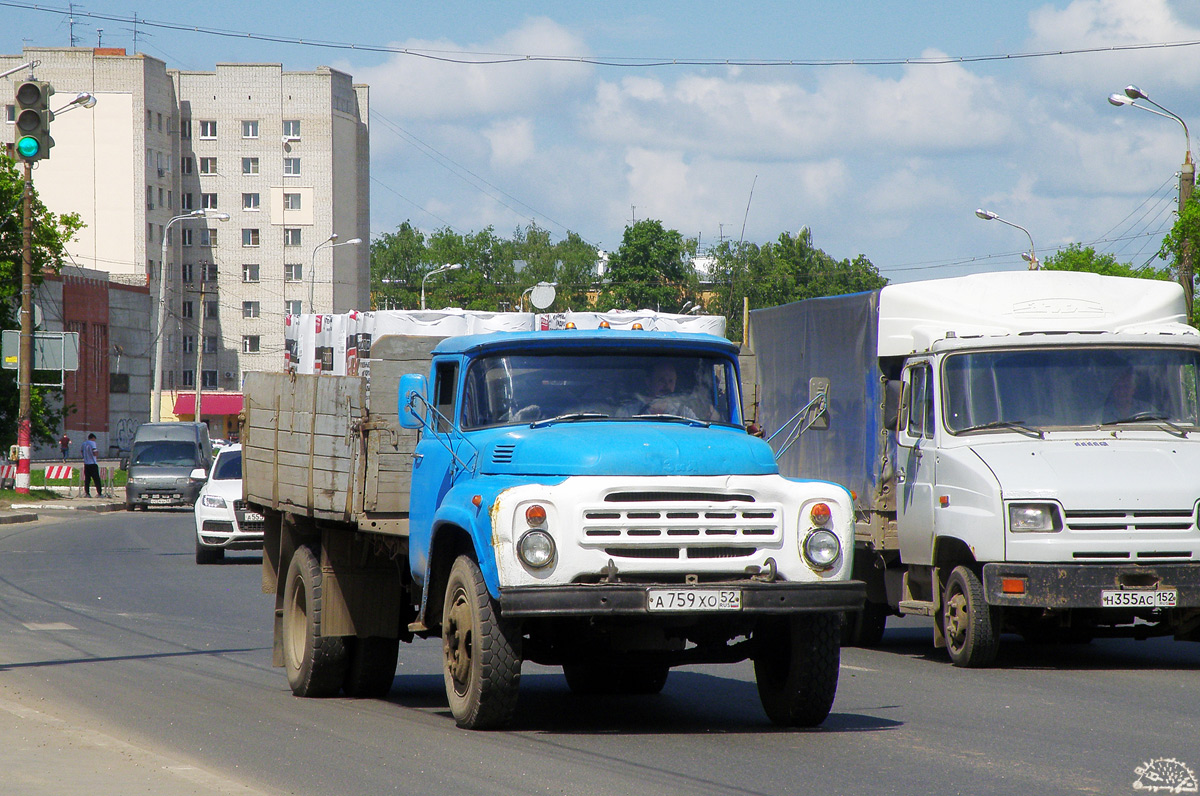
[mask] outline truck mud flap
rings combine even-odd
[[[511,618],[533,617],[619,615],[649,615],[647,608],[647,590],[652,585],[632,584],[598,584],[589,585],[539,586],[501,590],[500,606],[504,615]],[[861,609],[865,599],[866,585],[859,580],[831,583],[805,584],[716,583],[693,587],[701,590],[715,588],[736,588],[742,591],[741,614],[778,614],[853,611]]]
[[[1000,606],[1063,609],[1102,607],[1102,592],[1109,591],[1147,592],[1173,590],[1177,593],[1176,607],[1200,607],[1200,564],[1163,564],[1159,565],[1103,564],[990,563],[983,567],[983,583],[987,604]]]

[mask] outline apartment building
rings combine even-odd
[[[230,428],[230,411],[238,402],[219,401],[221,411],[208,418],[206,392],[238,394],[245,371],[281,368],[285,314],[313,308],[319,312],[341,312],[369,305],[369,172],[368,89],[344,73],[324,66],[310,72],[288,72],[278,64],[218,64],[212,72],[177,71],[151,56],[116,49],[30,48],[19,55],[0,56],[0,71],[37,59],[36,77],[55,86],[54,109],[67,104],[79,91],[90,91],[99,101],[92,110],[72,109],[53,120],[51,158],[37,164],[33,181],[44,203],[56,213],[78,212],[86,227],[68,249],[75,266],[107,272],[113,281],[149,286],[151,297],[158,297],[160,272],[166,279],[162,417],[191,415],[196,387],[202,390],[202,412],[222,437]],[[153,351],[157,326],[153,317],[145,319],[146,350]],[[150,393],[152,376],[134,377],[130,390]],[[207,219],[187,216],[195,210],[211,210]],[[11,76],[14,87],[28,75],[23,72]],[[10,90],[6,120],[12,121]]]

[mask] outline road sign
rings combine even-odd
[[[77,371],[79,367],[79,332],[35,332],[32,343],[33,353],[33,370]],[[3,330],[1,352],[3,369],[19,369],[20,330]]]

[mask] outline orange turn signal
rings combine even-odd
[[[824,502],[814,504],[811,509],[810,514],[811,520],[815,525],[822,526],[830,522],[832,515],[831,508]]]
[[[1001,585],[1002,593],[1009,594],[1023,595],[1026,591],[1026,582],[1024,578],[1001,578]]]
[[[631,328],[634,330],[643,330],[643,327],[641,323],[637,322],[633,323]]]
[[[538,526],[542,525],[546,522],[547,516],[545,508],[537,504],[528,506],[525,513],[526,523],[531,526]]]

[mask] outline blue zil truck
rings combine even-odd
[[[245,500],[266,518],[263,591],[275,594],[275,657],[296,696],[383,696],[393,688],[400,641],[440,637],[447,699],[458,726],[474,729],[503,727],[514,715],[523,661],[562,667],[568,688],[580,694],[657,694],[674,666],[752,661],[762,708],[773,723],[813,727],[827,718],[837,690],[841,615],[862,608],[866,586],[852,579],[854,517],[850,493],[833,483],[782,477],[769,445],[747,432],[743,417],[737,346],[710,334],[594,329],[429,337],[387,334],[372,341],[369,360],[356,376],[248,373],[243,441]]]

